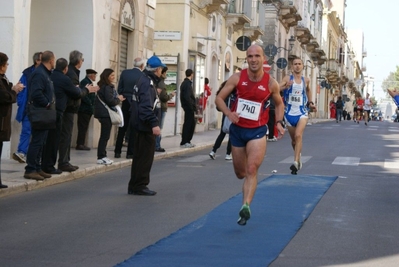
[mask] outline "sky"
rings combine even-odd
[[[394,72],[399,64],[399,30],[397,30],[399,22],[398,18],[399,0],[384,0],[380,1],[364,0],[346,0],[347,4],[345,11],[345,28],[350,29],[361,29],[364,33],[364,47],[367,52],[367,56],[364,60],[367,69],[366,74],[375,78],[374,92],[377,99],[386,97],[381,88],[382,81],[387,78],[390,72]]]

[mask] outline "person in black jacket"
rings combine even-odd
[[[50,105],[54,100],[54,88],[50,77],[52,68],[54,70],[56,59],[54,53],[50,51],[45,51],[42,55],[42,62],[31,75],[28,83],[29,91],[29,100],[35,107],[50,107]],[[27,154],[27,165],[25,168],[24,178],[28,179],[41,180],[52,176],[42,170],[41,161],[43,148],[47,138],[48,130],[46,129],[31,129],[31,139]]]
[[[97,151],[97,164],[109,165],[114,162],[107,157],[106,147],[110,136],[112,125],[109,113],[104,104],[116,112],[115,106],[119,104],[126,99],[122,95],[118,95],[114,87],[113,83],[115,80],[115,73],[113,69],[107,68],[101,73],[98,84],[100,87],[95,100],[95,106],[94,117],[98,119],[101,125],[101,131]]]
[[[9,65],[8,60],[8,56],[5,54],[0,52],[0,157],[1,155],[4,141],[10,141],[11,131],[11,122],[12,104],[16,102],[17,94],[24,89],[24,85],[20,82],[13,86],[13,84],[9,82],[5,74]],[[0,171],[0,189],[8,188],[7,185],[2,184],[1,175],[1,168]],[[1,167],[1,156],[0,158],[0,169]]]
[[[180,144],[181,147],[190,148],[196,146],[190,142],[192,138],[195,130],[196,121],[195,123],[195,113],[197,109],[195,98],[192,85],[193,71],[194,70],[188,69],[185,72],[186,77],[182,83],[180,87],[180,97],[181,105],[185,113],[183,126],[182,133],[182,138]]]
[[[63,119],[63,115],[67,106],[68,99],[80,99],[89,93],[89,89],[84,87],[82,89],[74,85],[70,79],[65,75],[68,69],[68,61],[62,57],[56,60],[56,66],[50,77],[53,82],[56,100],[56,109],[57,113],[56,128],[49,130],[45,146],[44,145],[42,160],[42,168],[44,172],[52,174],[59,174],[63,171],[54,167],[57,161],[57,152],[58,154]],[[93,87],[91,87],[92,92],[97,90]]]
[[[89,124],[94,111],[94,106],[95,94],[94,92],[86,95],[85,97],[81,98],[81,104],[78,111],[77,120],[78,132],[76,144],[76,150],[85,150],[87,151],[91,149],[85,145],[86,136]],[[86,69],[86,76],[80,83],[80,87],[83,88],[89,85],[93,85],[93,83],[96,79],[97,72],[92,69]]]
[[[119,127],[115,147],[114,153],[115,158],[120,158],[124,138],[128,131],[130,118],[130,110],[133,92],[134,87],[143,75],[144,64],[144,60],[140,58],[136,58],[134,61],[134,69],[129,69],[123,70],[120,76],[118,87],[118,93],[126,98],[126,101],[122,101],[122,107],[121,107],[123,115],[124,123],[123,127]],[[128,147],[127,149],[126,158],[133,158],[133,145],[134,141],[129,137]]]
[[[154,157],[155,147],[155,137],[161,134],[160,124],[159,120],[160,104],[157,93],[156,84],[158,84],[162,70],[165,66],[157,56],[153,56],[147,60],[147,66],[144,72],[145,76],[139,81],[133,92],[131,108],[131,118],[130,120],[134,143],[133,148],[133,162],[131,168],[131,178],[128,185],[128,194],[152,196],[157,193],[149,189],[148,185],[150,181],[150,173]]]
[[[79,167],[70,164],[70,154],[71,140],[74,122],[74,116],[78,111],[81,103],[81,99],[76,99],[68,98],[67,106],[64,113],[63,118],[62,126],[59,149],[58,169],[65,171],[71,172],[77,170]],[[70,52],[68,70],[66,74],[71,80],[75,86],[79,87],[79,81],[80,69],[84,61],[83,54],[75,49],[74,51]],[[88,85],[87,88],[94,91],[98,90],[98,86]]]

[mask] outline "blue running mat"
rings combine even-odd
[[[281,252],[301,227],[323,195],[337,178],[332,176],[280,175],[273,175],[258,184],[258,188],[251,206],[251,217],[246,226],[240,226],[236,223],[239,211],[242,205],[242,194],[238,194],[220,205],[207,214],[165,238],[137,253],[117,266],[122,267],[223,267],[240,267],[245,266],[258,267],[265,267],[275,260]]]

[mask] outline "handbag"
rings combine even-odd
[[[223,121],[222,130],[225,133],[229,134],[229,130],[232,123],[230,119],[226,116],[225,116]]]
[[[229,130],[232,123],[230,119],[225,115],[224,118],[222,126],[222,131],[225,133],[229,134]],[[230,108],[231,97],[229,95],[227,106]]]
[[[101,100],[101,99],[97,94],[97,96],[99,100],[104,106],[107,110],[109,114],[111,121],[112,124],[115,125],[123,125],[123,118],[119,112],[113,110]]]
[[[37,130],[46,130],[55,129],[56,127],[56,115],[55,102],[53,101],[46,107],[36,107],[32,102],[28,102],[27,105],[27,113],[29,120],[31,124],[31,128]]]

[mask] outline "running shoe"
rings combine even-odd
[[[225,159],[226,160],[232,160],[232,158],[231,154],[226,154]]]
[[[298,162],[298,170],[301,170],[302,168],[301,156],[301,152],[300,155]]]
[[[210,158],[214,160],[215,160],[215,158],[216,156],[214,151],[211,151],[209,154]]]
[[[247,203],[243,205],[239,213],[239,217],[240,216],[237,222],[238,224],[242,226],[246,225],[246,223],[250,218],[251,214],[249,205]]]
[[[105,157],[101,159],[99,159],[97,160],[97,164],[106,165],[110,165],[114,162],[106,157]]]
[[[20,163],[26,163],[26,158],[25,154],[19,152],[15,152],[14,154],[13,152],[12,158]]]
[[[298,162],[294,161],[294,163],[290,166],[291,174],[292,174],[296,175],[299,169],[299,165]]]
[[[276,142],[277,140],[278,139],[274,136],[274,137],[266,140],[269,142]]]

